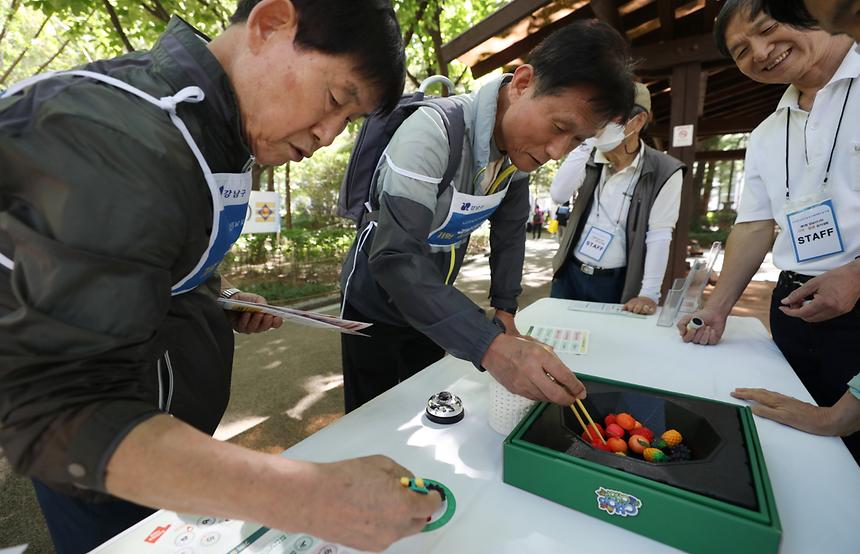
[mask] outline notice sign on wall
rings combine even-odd
[[[683,125],[675,126],[673,130],[673,139],[672,146],[676,148],[683,147],[688,147],[693,145],[694,135],[694,127],[693,123],[688,125]]]
[[[241,234],[264,233],[277,233],[280,228],[280,196],[277,192],[263,191],[252,191],[246,214],[245,223]]]

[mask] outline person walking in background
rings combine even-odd
[[[540,208],[538,204],[536,204],[532,217],[532,239],[539,239],[541,238],[543,223],[544,225],[544,215]]]

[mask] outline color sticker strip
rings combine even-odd
[[[583,355],[587,354],[590,334],[589,330],[560,328],[540,326],[531,326],[526,334],[529,335],[553,348],[556,353],[562,353],[579,355]]]

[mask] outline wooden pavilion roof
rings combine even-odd
[[[774,109],[785,87],[780,85],[763,85],[752,81],[739,72],[731,61],[722,57],[716,47],[712,36],[714,20],[722,3],[717,0],[514,0],[442,47],[442,56],[447,61],[457,59],[470,66],[474,76],[478,77],[496,69],[521,64],[528,51],[554,30],[579,19],[598,18],[610,24],[627,37],[638,65],[635,73],[651,89],[654,115],[653,136],[665,138],[669,135],[671,103],[671,78],[674,67],[692,62],[701,63],[700,116],[695,129],[699,137],[750,131]]]

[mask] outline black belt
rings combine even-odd
[[[798,288],[814,277],[814,276],[805,275],[789,271],[782,271],[779,276],[777,284],[777,288],[784,289],[794,290]]]
[[[574,257],[571,257],[571,264],[582,273],[591,276],[617,276],[624,272],[625,267],[608,269],[600,268],[581,262]]]

